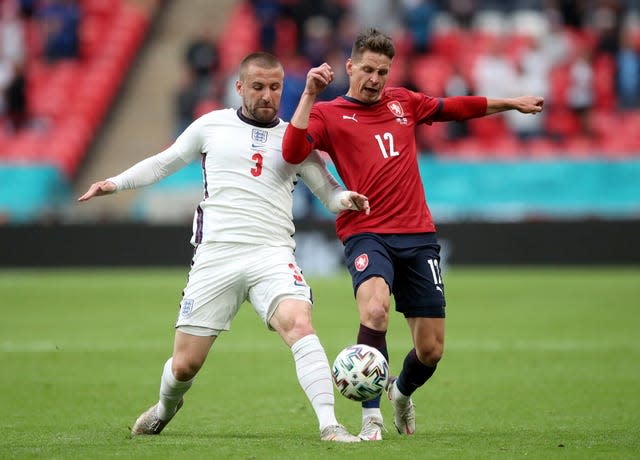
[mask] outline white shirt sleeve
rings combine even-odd
[[[325,162],[322,158],[317,150],[313,150],[305,161],[299,165],[298,173],[301,177],[307,186],[329,211],[334,213],[349,209],[341,203],[341,198],[349,198],[349,192],[344,189],[335,179],[327,168]]]
[[[180,135],[172,145],[163,151],[139,162],[116,176],[106,179],[116,184],[117,191],[140,188],[157,182],[182,168],[197,158],[201,153],[202,144],[198,119]]]

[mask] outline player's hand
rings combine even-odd
[[[305,87],[305,92],[311,95],[316,95],[323,91],[333,80],[334,77],[334,73],[331,67],[326,62],[321,65],[310,69],[307,75]]]
[[[544,98],[539,96],[522,96],[514,98],[515,109],[522,113],[529,113],[534,114],[542,111],[544,103]]]
[[[344,197],[340,200],[345,210],[354,210],[363,212],[367,215],[371,214],[370,213],[370,207],[369,202],[367,197],[361,194],[351,191],[346,192],[348,195]]]
[[[93,197],[106,195],[114,193],[116,190],[116,184],[108,180],[104,180],[92,184],[86,193],[79,197],[77,201],[87,201]]]

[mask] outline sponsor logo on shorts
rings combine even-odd
[[[354,266],[357,271],[361,272],[367,268],[369,262],[367,253],[363,253],[356,258],[354,262]]]
[[[189,315],[192,311],[193,310],[194,300],[192,299],[183,299],[181,303],[180,314],[181,316],[185,317]]]
[[[293,271],[294,285],[299,286],[306,286],[306,283],[303,277],[301,270],[295,264],[291,263],[287,266]]]

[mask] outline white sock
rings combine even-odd
[[[166,421],[171,419],[175,414],[178,403],[193,383],[194,379],[185,382],[177,380],[174,376],[172,370],[172,358],[169,358],[165,364],[161,378],[160,393],[160,397],[158,407],[158,417],[162,420]]]
[[[299,382],[312,405],[318,419],[320,430],[328,426],[338,424],[334,410],[334,395],[330,367],[325,351],[316,335],[309,335],[300,339],[291,346]]]
[[[404,404],[408,402],[411,396],[407,396],[402,393],[401,392],[398,388],[396,384],[396,381],[392,386],[391,392],[391,396],[394,401],[397,401]]]
[[[371,417],[372,416],[381,419],[383,418],[382,415],[380,408],[379,407],[377,408],[362,408],[362,420],[364,421],[367,417]]]

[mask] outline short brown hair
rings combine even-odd
[[[239,68],[239,80],[244,81],[248,67],[253,64],[265,69],[283,68],[282,64],[276,56],[268,52],[258,51],[260,52],[255,52],[248,55],[241,61]]]
[[[392,59],[395,55],[395,48],[391,38],[374,28],[370,28],[363,32],[358,34],[352,47],[351,58],[356,60],[362,56],[366,50],[374,53],[384,55]]]

